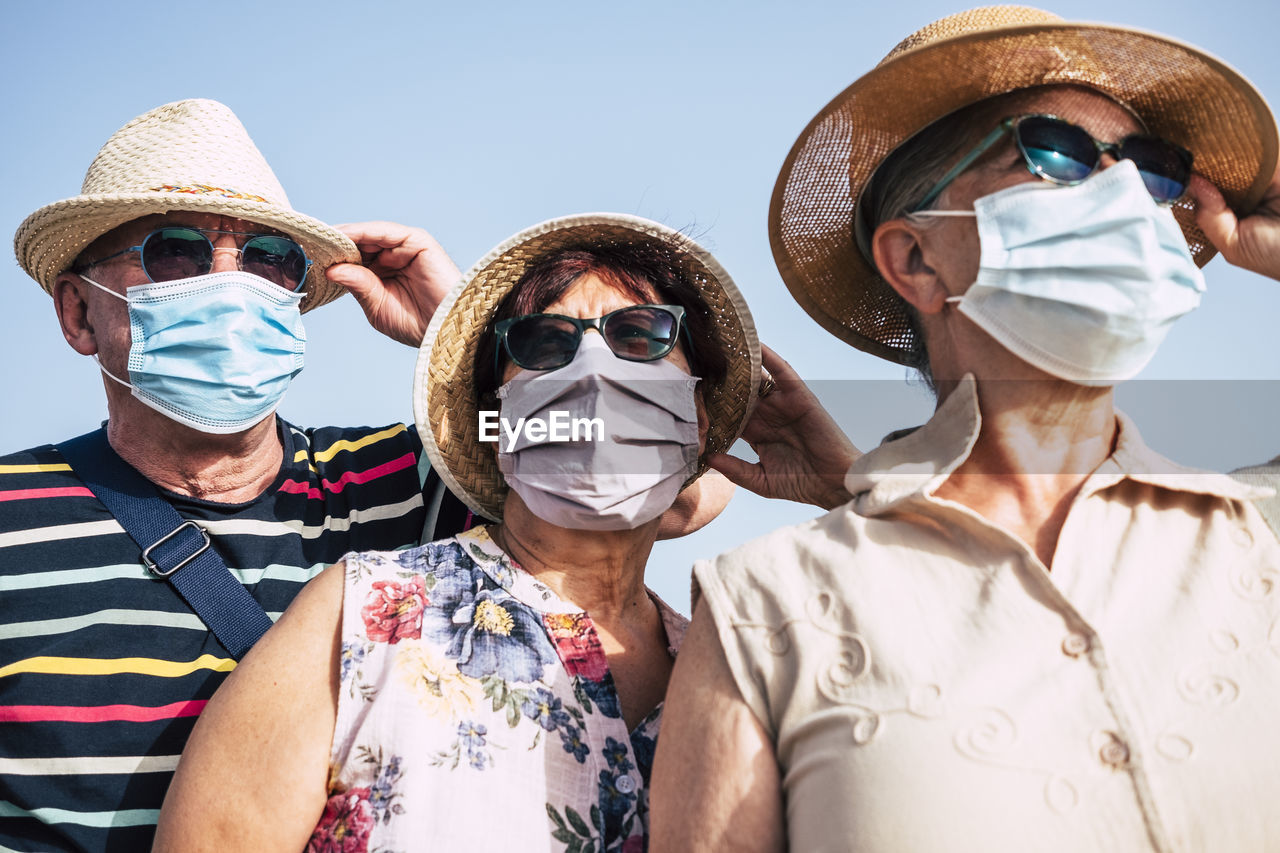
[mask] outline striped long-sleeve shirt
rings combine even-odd
[[[48,445],[0,458],[0,850],[148,850],[163,797],[184,744],[202,708],[235,663],[168,583],[151,577],[139,561],[139,550],[103,505],[84,487],[54,448]],[[307,580],[351,550],[403,548],[418,543],[425,519],[423,492],[439,483],[422,456],[416,432],[407,427],[298,429],[280,421],[285,459],[275,483],[256,499],[242,504],[220,504],[167,493],[177,512],[207,530],[225,563],[275,620]]]

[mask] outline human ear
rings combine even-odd
[[[95,355],[98,351],[94,329],[90,320],[86,290],[87,285],[74,273],[64,272],[56,279],[52,292],[55,308],[64,337],[70,346],[77,352],[83,355]]]
[[[935,268],[928,263],[929,257],[928,241],[923,230],[902,218],[890,220],[878,226],[872,237],[872,250],[875,263],[881,275],[899,296],[923,315],[941,313],[950,295]]]

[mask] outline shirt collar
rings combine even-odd
[[[845,478],[846,489],[854,495],[858,512],[867,515],[879,514],[904,501],[931,493],[945,478],[968,458],[981,428],[976,379],[967,373],[926,424],[873,450],[856,461]],[[1246,485],[1222,474],[1191,468],[1174,463],[1146,446],[1134,422],[1122,413],[1117,413],[1118,438],[1115,450],[1084,483],[1083,492],[1090,495],[1128,479],[1170,490],[1209,495],[1229,500],[1252,500],[1269,495],[1271,490]]]
[[[845,486],[857,499],[859,511],[869,515],[881,512],[906,499],[931,491],[967,458],[977,438],[981,423],[977,402],[976,381],[967,373],[954,390],[941,404],[927,423],[903,436],[886,442],[857,460],[846,475]]]
[[[1250,501],[1269,496],[1270,489],[1245,484],[1223,474],[1181,465],[1157,453],[1145,444],[1135,423],[1123,413],[1117,412],[1119,434],[1115,451],[1099,468],[1085,485],[1090,492],[1096,492],[1126,478],[1165,489],[1219,497],[1228,500]]]

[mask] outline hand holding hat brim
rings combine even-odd
[[[1280,167],[1257,206],[1248,215],[1238,216],[1230,207],[1220,191],[1211,182],[1199,175],[1193,176],[1189,191],[1196,201],[1196,221],[1204,234],[1229,263],[1280,281]]]
[[[443,248],[426,230],[379,221],[340,225],[339,229],[352,240],[360,251],[362,264],[337,264],[327,271],[329,280],[349,290],[360,305],[373,328],[396,340],[414,348],[419,346],[433,315],[445,297],[461,278],[460,272]]]

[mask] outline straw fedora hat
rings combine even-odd
[[[738,437],[753,406],[761,376],[760,348],[754,324],[745,302],[730,276],[708,252],[689,238],[656,222],[624,214],[588,213],[550,220],[523,230],[494,248],[471,268],[438,308],[424,337],[415,369],[413,406],[417,428],[432,466],[450,488],[475,514],[500,521],[507,488],[490,447],[479,442],[475,360],[481,333],[489,326],[500,302],[514,287],[530,265],[560,250],[646,243],[657,244],[697,290],[708,307],[716,344],[727,356],[727,376],[722,383],[703,386],[709,429],[702,463],[690,482],[706,470],[705,455],[728,450]]]
[[[50,294],[55,280],[89,244],[112,229],[145,215],[185,211],[226,215],[274,228],[298,241],[312,263],[304,287],[303,312],[341,296],[345,289],[328,281],[323,271],[337,262],[361,262],[355,243],[335,228],[293,210],[280,183],[236,116],[223,104],[207,99],[191,99],[164,105],[135,118],[111,136],[88,167],[80,195],[44,206],[27,217],[16,232],[14,244],[19,265]]]
[[[775,185],[769,212],[769,233],[776,264],[793,297],[824,328],[855,347],[898,363],[913,364],[918,345],[903,303],[856,247],[853,235],[855,211],[872,174],[891,152],[931,123],[967,105],[1011,91],[1048,84],[1075,84],[1093,88],[1124,104],[1144,122],[1148,131],[1181,144],[1195,154],[1195,170],[1216,184],[1234,209],[1244,213],[1254,209],[1277,166],[1276,122],[1262,97],[1244,77],[1215,57],[1164,36],[1119,26],[1066,21],[1048,12],[1020,6],[994,6],[969,10],[938,20],[904,39],[876,66],[838,95],[811,120],[791,149]],[[1216,252],[1194,223],[1192,201],[1184,199],[1174,208],[1196,262],[1202,267]]]

